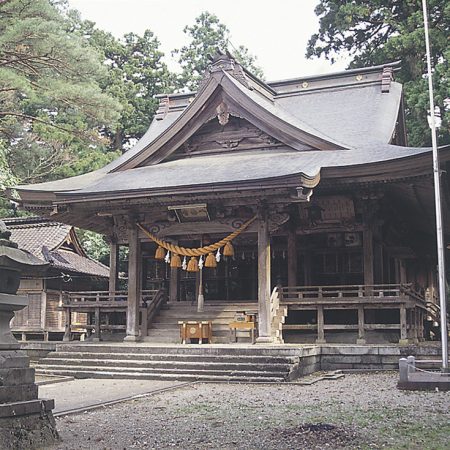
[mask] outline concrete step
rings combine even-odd
[[[36,373],[40,375],[71,376],[76,378],[131,379],[159,380],[176,381],[205,381],[228,382],[240,382],[265,383],[282,382],[287,381],[282,377],[266,377],[262,376],[258,377],[237,375],[236,376],[218,375],[194,374],[170,374],[163,372],[142,373],[128,372],[117,372],[113,370],[105,370],[101,371],[97,370],[76,370],[66,369],[62,370],[42,369],[37,369]]]

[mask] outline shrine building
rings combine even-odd
[[[68,179],[16,187],[21,207],[40,216],[105,235],[111,247],[109,291],[70,296],[66,303],[66,340],[71,338],[71,311],[91,314],[91,328],[97,340],[105,329],[123,330],[125,341],[157,341],[178,342],[178,321],[199,318],[212,321],[212,342],[226,342],[226,325],[219,318],[244,311],[256,316],[258,343],[346,342],[350,343],[415,342],[437,335],[438,314],[432,149],[407,146],[402,86],[394,80],[396,64],[343,71],[338,73],[270,82],[256,78],[228,55],[218,55],[211,64],[195,93],[159,95],[159,108],[145,135],[129,150],[102,169]],[[449,209],[450,146],[440,148],[446,243],[450,234]],[[118,287],[118,247],[128,246],[128,274],[124,291]],[[160,319],[172,309],[172,335]],[[123,323],[116,319],[123,312]],[[108,317],[116,314],[115,322]]]

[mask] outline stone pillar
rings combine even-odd
[[[127,317],[127,324],[125,341],[139,341],[139,317],[141,294],[141,278],[140,274],[141,270],[141,251],[138,230],[134,223],[130,223],[128,231],[129,254],[128,269],[128,294]]]
[[[113,239],[110,244],[110,261],[109,268],[110,266],[109,283],[109,292],[111,296],[118,288],[118,273],[119,251],[119,245]]]
[[[270,240],[268,222],[267,212],[265,209],[260,212],[260,216],[258,222],[258,326],[259,336],[256,342],[263,343],[267,343],[272,342],[271,329],[270,301],[271,291],[271,259]]]
[[[288,274],[288,286],[297,286],[297,254],[296,239],[296,235],[295,230],[289,230],[287,237],[287,252]]]

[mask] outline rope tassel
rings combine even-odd
[[[215,257],[213,253],[209,253],[205,261],[205,267],[209,268],[213,268],[217,267],[217,262]]]
[[[196,258],[195,257],[191,257],[187,266],[187,271],[190,272],[197,272],[199,271],[198,262]]]
[[[158,246],[155,253],[155,259],[159,260],[163,260],[165,257],[165,253],[164,249],[160,246]]]
[[[223,255],[227,257],[234,256],[234,250],[233,246],[231,242],[227,242],[224,247],[223,251]]]
[[[177,254],[173,254],[170,263],[170,267],[173,268],[178,268],[182,266],[181,259],[179,255]]]

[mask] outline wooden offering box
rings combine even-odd
[[[211,343],[212,335],[212,321],[179,321],[178,323],[180,326],[180,337],[183,344],[186,344],[187,339],[198,339],[198,343],[202,344],[204,339],[208,339],[208,343]]]

